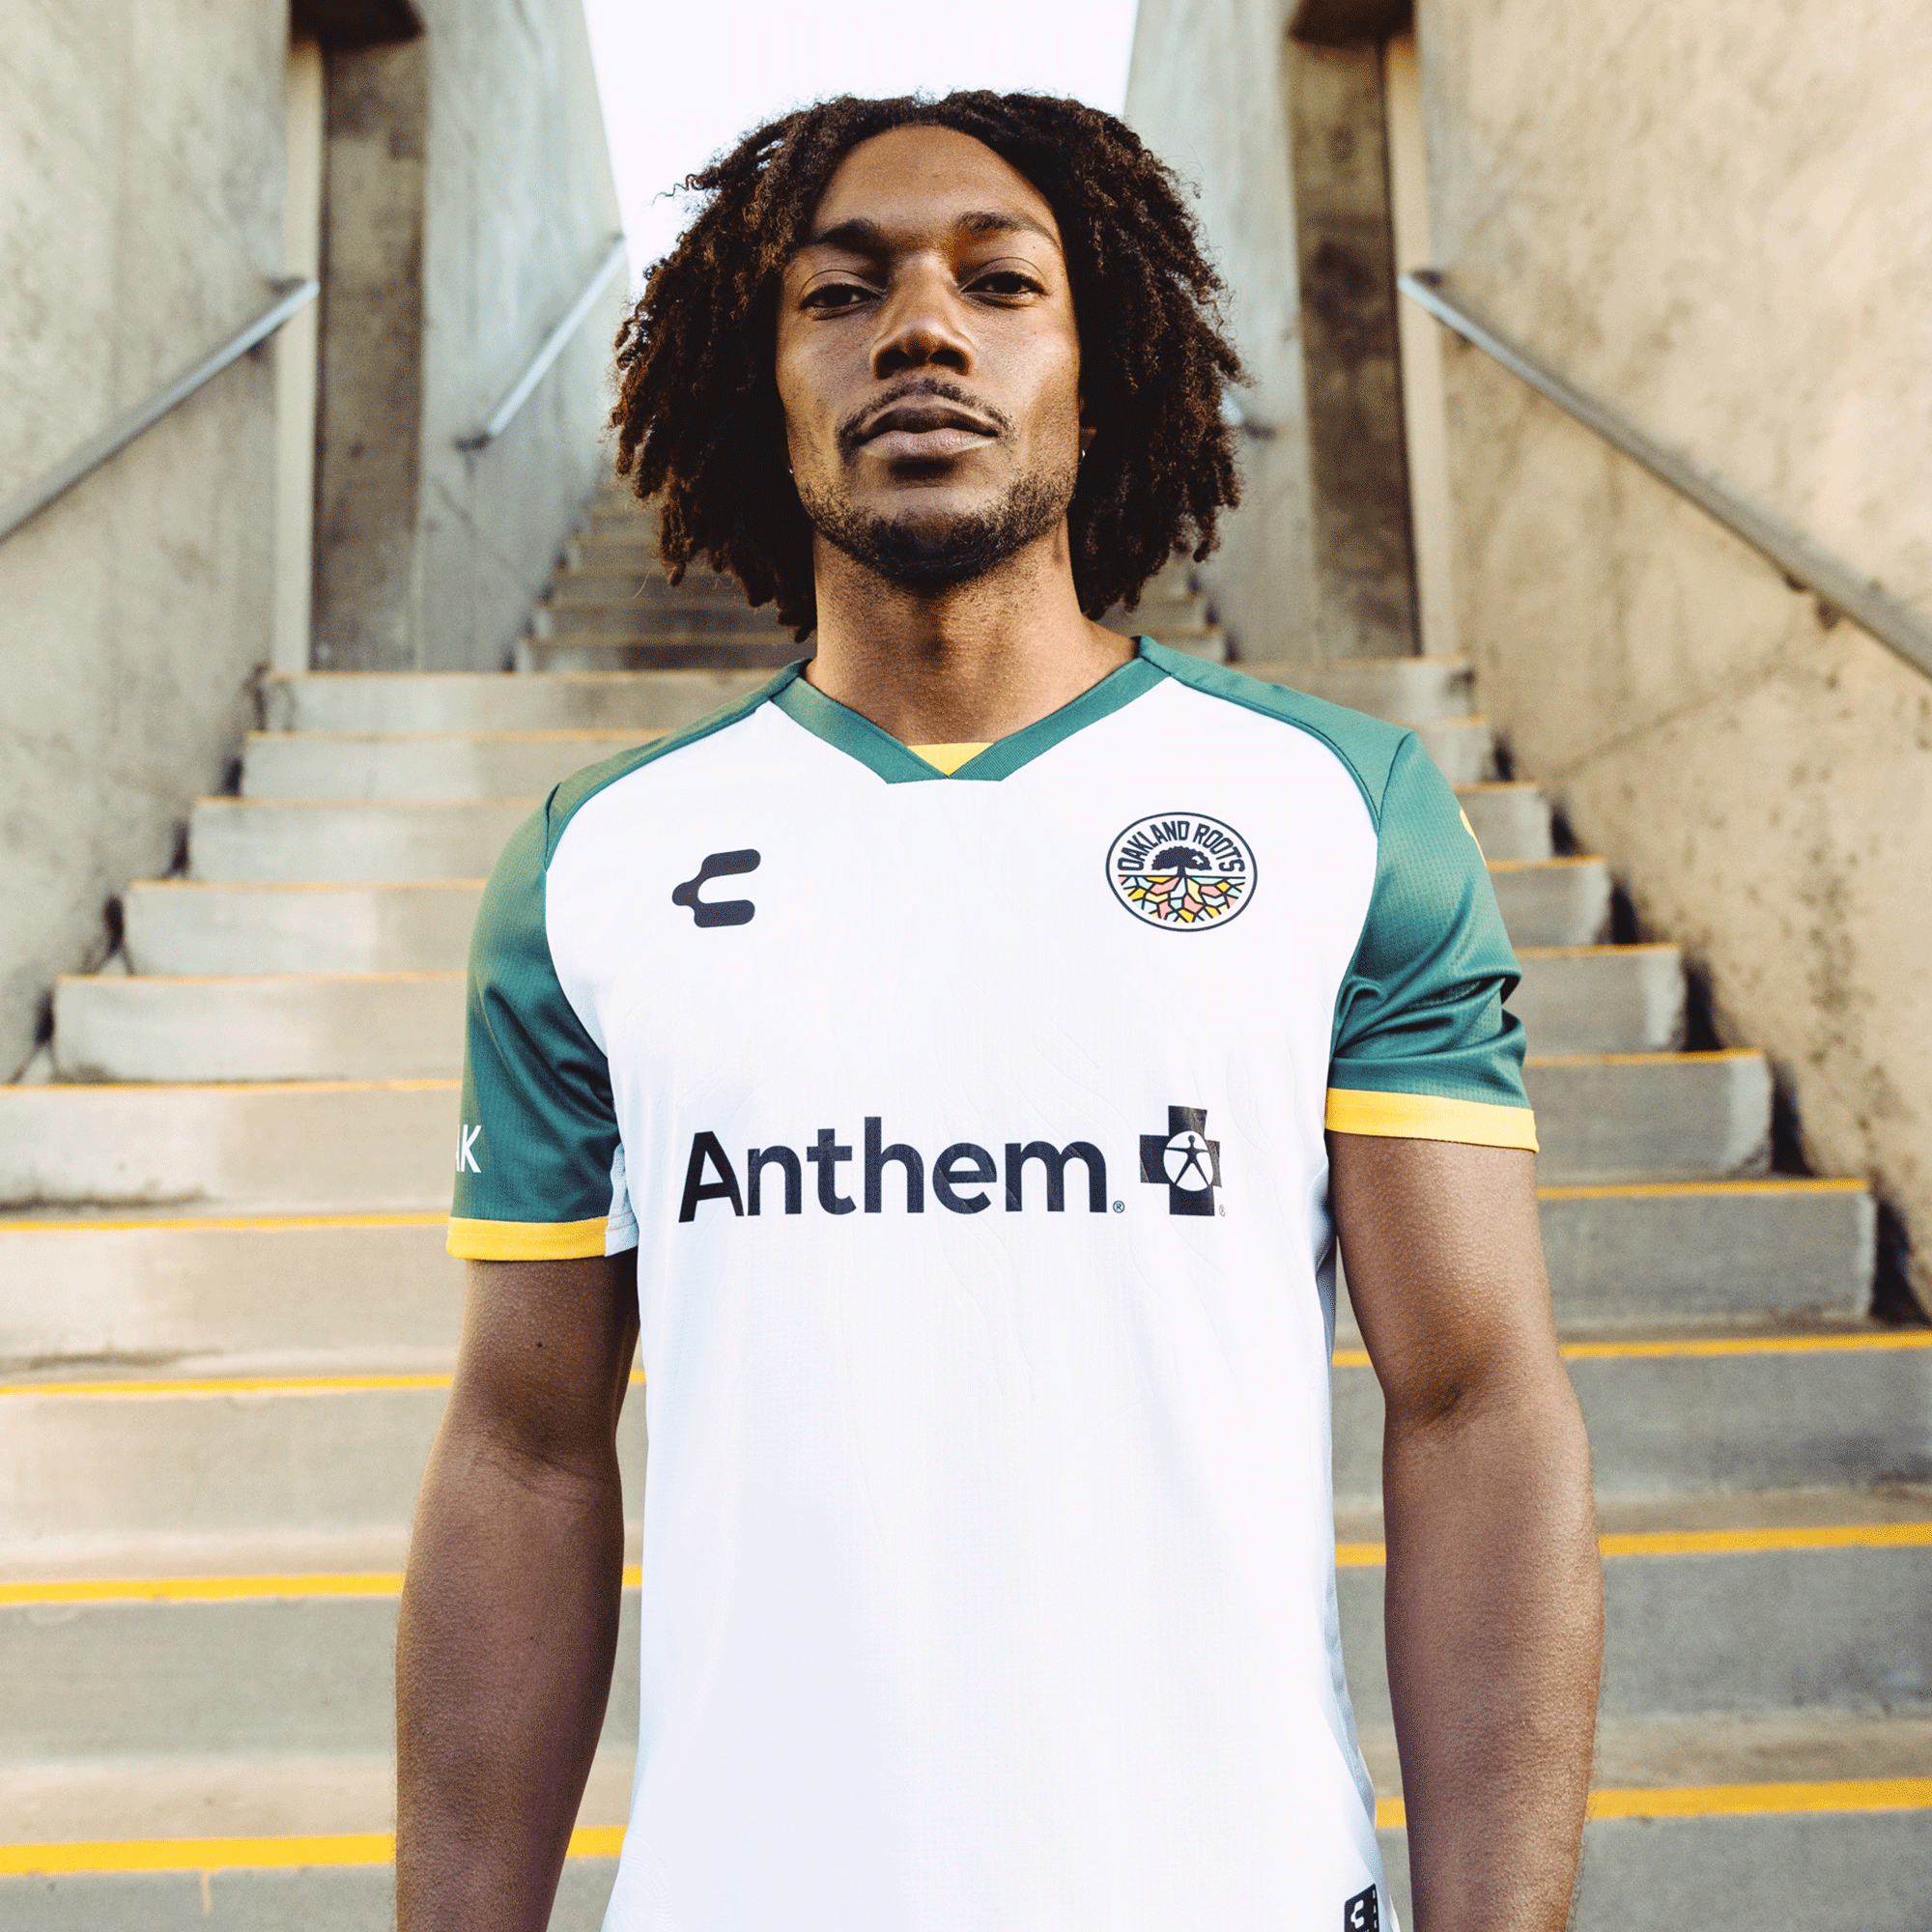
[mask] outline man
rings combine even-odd
[[[1338,1229],[1358,1321],[1385,1391],[1388,1654],[1422,1932],[1561,1927],[1574,1879],[1591,1742],[1602,1609],[1585,1444],[1555,1343],[1540,1253],[1511,955],[1472,835],[1411,734],[1114,635],[1093,619],[1190,541],[1203,554],[1235,484],[1218,395],[1236,361],[1212,325],[1213,281],[1169,175],[1118,122],[1067,101],[965,94],[935,102],[836,100],[761,129],[695,181],[710,198],[620,337],[619,467],[661,504],[670,569],[703,553],[817,642],[817,657],[689,731],[573,779],[513,840],[490,884],[472,958],[465,1146],[450,1247],[472,1262],[460,1368],[421,1499],[399,1641],[399,1905],[404,1932],[543,1926],[604,1712],[616,1635],[623,1526],[612,1433],[638,1346],[652,1441],[641,1552],[641,1725],[633,1812],[607,1926],[632,1932],[1357,1928],[1392,1923],[1338,1650],[1326,1399]]]

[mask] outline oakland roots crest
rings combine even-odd
[[[1108,879],[1118,898],[1137,919],[1171,931],[1202,930],[1228,923],[1245,907],[1255,889],[1255,867],[1252,852],[1241,836],[1220,821],[1195,813],[1160,813],[1136,821],[1115,838],[1107,858]]]
[[[1218,1142],[1205,1138],[1206,1109],[1170,1105],[1167,1135],[1143,1135],[1140,1139],[1141,1179],[1144,1184],[1163,1184],[1167,1186],[1169,1214],[1209,1216],[1216,1212],[1215,1192],[1221,1183]]]

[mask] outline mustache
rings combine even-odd
[[[871,401],[846,417],[838,427],[837,440],[841,455],[849,455],[868,438],[869,427],[883,414],[901,403],[916,398],[932,398],[957,404],[993,425],[1003,435],[1010,434],[1012,425],[1009,417],[957,384],[937,376],[927,375],[909,380],[891,390],[885,397]]]

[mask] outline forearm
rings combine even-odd
[[[622,1574],[622,1496],[613,1444],[606,1464],[567,1470],[514,1455],[453,1410],[433,1451],[420,1500],[401,1611],[397,1660],[398,1768],[397,1897],[401,1932],[543,1932],[602,1723],[615,1649]]]
[[[1560,1932],[1568,1915],[1590,1770],[1602,1635],[1602,1590],[1586,1437],[1569,1382],[1552,1361],[1548,1377],[1466,1401],[1449,1413],[1409,1424],[1392,1410],[1384,1457],[1387,1660],[1403,1771],[1417,1932]]]

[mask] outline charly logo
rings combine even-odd
[[[673,905],[690,910],[698,929],[746,924],[755,916],[755,903],[748,899],[707,900],[698,896],[701,888],[715,879],[735,876],[757,870],[762,859],[757,849],[747,849],[706,855],[696,876],[676,886],[670,897]]]
[[[1226,823],[1195,813],[1159,813],[1136,821],[1115,838],[1107,858],[1107,876],[1118,898],[1136,918],[1168,930],[1200,930],[1228,923],[1247,905],[1255,889],[1255,861],[1247,842]]]

